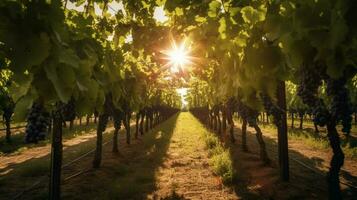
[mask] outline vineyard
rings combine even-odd
[[[0,0],[0,123],[0,199],[135,199],[169,200],[192,199],[357,199],[357,3],[353,0],[104,0]]]

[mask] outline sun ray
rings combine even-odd
[[[192,64],[192,57],[188,54],[190,54],[190,50],[187,46],[187,40],[185,39],[180,43],[176,43],[176,41],[172,40],[171,43],[171,49],[167,50],[163,50],[162,53],[166,55],[166,57],[162,58],[169,61],[164,65],[165,68],[168,67],[170,68],[171,72],[175,73],[180,71],[184,69],[188,65]]]

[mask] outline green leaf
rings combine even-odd
[[[71,97],[73,88],[74,88],[75,84],[75,76],[74,72],[72,68],[65,65],[56,65],[53,63],[49,63],[45,68],[45,70],[47,77],[52,83],[57,93],[58,98],[64,103],[68,102]]]
[[[233,7],[229,9],[229,13],[231,17],[233,17],[237,15],[239,12],[240,14],[240,10],[242,10],[238,7]]]
[[[208,16],[212,18],[216,17],[221,7],[221,3],[218,1],[215,0],[210,3],[209,4]]]
[[[345,66],[344,59],[342,59],[344,58],[337,56],[342,54],[339,52],[334,52],[334,54],[330,55],[327,59],[326,61],[327,69],[326,71],[329,76],[333,78],[340,78],[343,74],[346,64]]]
[[[61,49],[58,56],[59,58],[59,62],[65,64],[66,64],[75,68],[78,68],[80,60],[76,54],[72,49]]]
[[[28,67],[39,65],[49,56],[51,46],[49,36],[45,33],[40,33],[39,35],[35,35],[29,38],[28,40],[24,41],[20,41],[17,45],[13,50],[11,57],[12,63],[11,61],[11,66],[15,71],[19,71],[20,72],[25,70],[22,70]],[[22,43],[25,42],[24,44]]]
[[[170,12],[174,11],[182,2],[182,0],[169,0],[165,2],[165,7],[164,5],[165,9],[166,9]]]
[[[274,15],[272,14],[267,16],[265,22],[264,27],[266,34],[267,39],[268,39],[271,41],[273,41],[280,37],[281,33],[281,27],[282,21],[281,16],[277,15]]]
[[[34,100],[38,98],[37,94],[35,90],[31,90],[24,96],[17,101],[16,104],[14,112],[14,121],[19,122],[23,122],[26,118],[28,112],[32,105],[34,101]]]
[[[195,20],[196,22],[203,23],[207,21],[208,20],[204,17],[199,16],[195,16]]]
[[[245,22],[247,23],[254,24],[258,22],[266,20],[265,19],[265,13],[261,11],[255,9],[251,6],[247,6],[241,9],[242,16]]]
[[[226,22],[225,18],[221,18],[219,21],[220,27],[219,25],[218,32],[219,32],[222,39],[225,39],[227,37],[226,34]]]
[[[155,2],[157,6],[161,6],[165,4],[166,0],[156,0]]]
[[[331,25],[330,24],[329,38],[328,43],[329,41],[329,46],[332,50],[333,49],[345,40],[345,38],[348,33],[348,27],[345,20],[344,19],[337,11],[334,11],[331,18],[332,18]]]
[[[17,101],[22,97],[27,94],[31,86],[33,80],[33,76],[32,74],[18,73],[14,73],[13,78],[12,76],[12,81],[11,85],[9,89],[12,98],[15,102]]]

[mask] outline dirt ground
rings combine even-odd
[[[124,138],[120,139],[120,154],[116,155],[112,153],[110,144],[104,147],[103,162],[101,169],[88,172],[85,176],[81,176],[70,181],[63,186],[63,195],[68,199],[168,199],[173,198],[173,192],[178,195],[177,199],[240,199],[234,192],[232,188],[223,185],[220,178],[212,173],[209,167],[207,153],[204,148],[204,142],[201,137],[204,130],[203,126],[190,114],[186,113],[172,118],[149,133],[145,134],[140,140],[134,140],[132,144],[128,145],[124,144]],[[77,169],[81,167],[90,165],[91,157],[72,167]],[[91,191],[90,193],[84,194],[80,197],[75,195],[80,191]],[[193,122],[196,126],[190,126]],[[100,184],[94,182],[98,180]]]
[[[45,144],[44,146],[34,147],[21,152],[22,153],[16,153],[3,156],[0,156],[0,170],[5,168],[9,168],[12,165],[20,164],[21,163],[31,159],[44,157],[50,154],[51,145],[49,144]],[[95,132],[95,130],[94,130],[83,135],[67,140],[66,139],[63,143],[63,147],[64,151],[69,147],[88,141],[93,138],[96,137]],[[107,131],[112,131],[113,129],[112,127],[107,129]],[[6,170],[5,172],[1,172],[0,175],[2,175],[6,174]]]
[[[237,176],[231,185],[222,184],[221,178],[215,175],[209,163],[208,153],[204,146],[204,140],[201,135],[208,130],[189,113],[185,112],[173,117],[142,136],[138,140],[134,139],[130,145],[125,144],[125,133],[120,134],[119,143],[119,154],[112,153],[112,146],[111,142],[103,147],[103,159],[101,168],[96,170],[91,169],[93,157],[92,153],[80,161],[63,170],[62,199],[131,199],[135,200],[148,199],[154,200],[165,199],[277,199],[327,199],[327,187],[324,175],[330,152],[317,152],[298,141],[290,141],[290,158],[297,159],[313,167],[314,171],[305,168],[293,161],[290,161],[290,180],[288,184],[279,180],[279,175],[276,152],[277,144],[273,133],[264,133],[269,156],[273,162],[269,165],[263,165],[259,158],[259,147],[253,131],[249,129],[248,138],[248,144],[249,152],[242,152],[241,147],[241,135],[239,127],[235,128],[236,143],[232,144],[228,139],[227,134],[221,136],[224,147],[229,149]],[[47,199],[47,180],[37,188],[25,194],[22,199]],[[356,195],[355,191],[343,186],[343,194],[346,199],[353,199]],[[88,138],[84,136],[66,144],[69,145],[82,146]],[[355,183],[353,178],[355,171],[347,176],[342,174],[344,181]]]
[[[306,144],[301,140],[289,139],[289,146],[290,154],[292,154],[293,158],[296,157],[295,159],[299,159],[299,155],[303,155],[305,157],[302,161],[312,166],[318,170],[322,172],[327,172],[329,168],[329,164],[332,156],[332,151],[330,148],[326,150],[316,149]],[[355,185],[356,187],[357,181],[357,161],[354,159],[346,157],[343,166],[341,170],[341,180]],[[265,130],[263,126],[263,131],[270,148],[272,149],[275,148],[274,145],[276,145],[277,137],[276,133],[266,129]],[[255,132],[250,128],[247,129],[252,133]],[[344,188],[344,185],[341,186]],[[273,139],[274,141],[270,140]]]

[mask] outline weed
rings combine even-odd
[[[211,133],[207,132],[206,134],[205,132],[205,140],[206,148],[209,150],[210,164],[213,168],[214,173],[222,177],[222,181],[225,183],[230,183],[233,181],[234,177],[234,172],[232,160],[229,150],[225,149],[225,148],[219,140],[218,137]]]
[[[234,177],[234,171],[232,162],[230,154],[228,150],[225,150],[219,154],[213,155],[210,159],[210,164],[212,165],[214,173],[222,177],[223,182],[226,183],[231,183]]]

